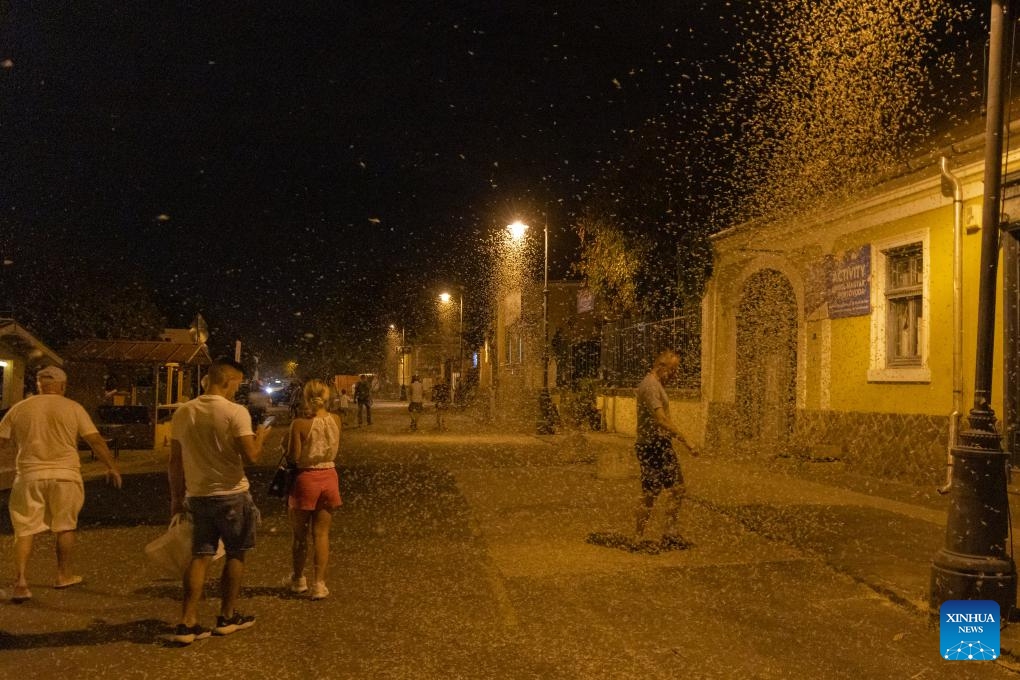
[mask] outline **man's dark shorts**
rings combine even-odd
[[[657,438],[650,441],[638,443],[636,447],[636,453],[640,465],[642,490],[649,494],[658,494],[663,490],[684,483],[683,475],[670,438]]]
[[[235,554],[249,550],[255,546],[256,528],[259,521],[259,512],[248,492],[219,496],[191,497],[187,498],[187,505],[192,515],[194,526],[192,549],[194,555],[214,555],[221,539],[227,554]]]

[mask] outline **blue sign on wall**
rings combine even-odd
[[[870,298],[870,282],[871,268],[870,245],[864,245],[859,248],[846,251],[834,262],[829,276],[828,295],[828,309],[830,318],[840,318],[867,315],[871,313]]]

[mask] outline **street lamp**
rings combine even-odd
[[[548,222],[546,218],[543,229],[544,243],[543,290],[543,308],[542,317],[543,339],[541,360],[542,364],[542,385],[539,395],[539,420],[537,426],[537,434],[550,434],[554,433],[553,414],[553,407],[549,391],[549,368],[548,308],[549,304],[548,267],[549,244],[548,233]],[[520,241],[530,227],[519,220],[507,225],[507,230],[514,241]]]
[[[456,399],[461,400],[464,379],[463,364],[463,287],[458,286],[460,291],[459,300],[459,322],[458,345],[458,382],[455,394]],[[449,292],[442,292],[439,297],[440,301],[444,304],[449,304],[453,298]]]
[[[1002,449],[991,403],[999,229],[1001,210],[1002,135],[1004,112],[1004,81],[1009,72],[1008,28],[1011,24],[1010,3],[1005,0],[992,0],[989,40],[981,257],[981,268],[978,309],[974,404],[969,416],[970,428],[960,434],[959,442],[951,449],[953,474],[944,548],[932,560],[930,602],[933,615],[948,600],[993,600],[999,603],[1001,619],[1006,621],[1017,602],[1017,573],[1009,546],[1009,502],[1006,471],[1009,457]]]

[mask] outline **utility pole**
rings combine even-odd
[[[553,406],[549,389],[549,361],[550,357],[549,348],[548,314],[549,310],[549,284],[548,279],[549,257],[548,218],[546,214],[543,232],[544,236],[543,298],[542,317],[542,323],[543,341],[541,358],[542,364],[542,385],[539,397],[539,421],[537,430],[538,434],[551,434],[555,432],[555,425],[553,421]]]
[[[1010,0],[991,0],[988,67],[988,93],[985,134],[984,187],[974,404],[969,416],[969,428],[961,433],[959,443],[952,448],[953,472],[945,545],[932,562],[930,604],[935,615],[947,600],[995,600],[998,604],[1004,621],[1016,605],[1017,587],[1016,566],[1009,552],[1009,503],[1007,491],[1007,454],[1003,451],[991,402],[1001,191],[1004,114],[1004,79],[1009,72],[1008,63],[1011,16]]]
[[[457,402],[463,405],[464,401],[465,378],[463,361],[464,337],[463,333],[464,329],[464,288],[460,285],[459,314],[458,355],[458,370],[459,374],[456,394]]]

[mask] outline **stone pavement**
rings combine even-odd
[[[449,468],[477,523],[486,527],[493,571],[508,577],[540,573],[569,575],[678,564],[721,565],[752,549],[779,561],[804,552],[919,617],[926,617],[931,559],[942,545],[948,501],[933,489],[886,482],[850,474],[834,463],[810,463],[779,459],[727,460],[716,457],[681,455],[690,495],[682,516],[683,534],[695,544],[693,550],[651,556],[597,548],[576,539],[592,532],[630,533],[637,484],[632,437],[600,433],[577,433],[540,436],[527,433],[507,434],[473,421],[467,413],[453,413],[449,432],[425,431],[417,435],[450,444],[442,464]],[[167,451],[122,451],[120,464],[124,474],[150,480],[161,492],[147,496],[148,503],[164,504],[164,478]],[[522,441],[537,445],[546,464],[520,468],[512,487],[499,487],[499,465],[512,463]],[[115,539],[152,513],[124,502],[110,539]],[[1012,625],[1002,631],[1003,663],[1020,663],[1020,626]],[[403,435],[401,418],[356,431],[358,437],[390,440]],[[159,629],[166,605],[155,601],[146,612],[145,628],[128,632],[143,639]],[[86,612],[118,611],[124,604],[99,600],[99,591],[87,590],[75,597],[90,598]],[[718,535],[709,529],[720,512],[748,531]],[[103,557],[89,552],[86,541],[81,568],[87,573],[99,573]],[[87,479],[101,478],[104,466],[83,455],[83,473]],[[39,631],[51,628],[57,646],[61,622],[40,618],[31,622]],[[508,600],[497,603],[507,628],[512,630],[516,613]],[[392,446],[393,459],[406,458],[408,450]],[[270,442],[263,464],[272,466],[274,446]],[[513,515],[501,514],[512,496]],[[276,518],[270,532],[287,530]],[[658,514],[650,527],[650,533],[662,525]],[[492,578],[496,597],[499,601],[498,578]],[[174,588],[160,585],[161,598]],[[161,530],[154,524],[148,531],[153,537]],[[285,428],[280,427],[273,434],[280,438]],[[123,572],[125,582],[136,577]],[[564,496],[576,500],[564,505]],[[256,570],[266,568],[257,559]]]
[[[681,451],[682,464],[688,487],[688,508],[681,517],[700,510],[723,513],[769,544],[752,549],[775,551],[778,556],[790,547],[823,561],[828,566],[919,617],[928,617],[931,560],[944,544],[949,496],[939,495],[934,487],[908,485],[850,473],[838,462],[817,462],[771,457],[737,460],[708,456],[693,457]],[[496,565],[504,575],[531,570],[596,572],[637,565],[642,556],[576,546],[564,538],[596,532],[619,535],[632,534],[632,510],[639,483],[633,436],[607,433],[575,432],[566,434],[530,436],[549,445],[549,452],[562,466],[538,468],[530,475],[519,475],[520,485],[500,492],[507,497],[529,495],[534,508],[543,508],[543,501],[571,494],[581,498],[573,512],[541,513],[514,517],[512,522],[491,522],[490,531],[504,525],[517,536],[490,544]],[[486,471],[476,464],[453,471],[475,514],[483,518],[487,510],[495,518],[513,503],[501,501]],[[683,536],[712,554],[666,552],[656,556],[658,564],[726,561],[725,546],[710,545],[694,528]],[[1009,625],[1001,632],[1003,663],[1020,667],[1020,624]],[[452,415],[451,430],[470,428],[474,433],[495,432],[494,427],[469,423],[464,413]],[[651,537],[661,519],[658,510],[648,530]],[[733,551],[746,550],[750,544],[737,545],[734,537]],[[1020,495],[1010,494],[1010,500],[1020,503]],[[1020,526],[1020,518],[1013,516],[1014,527]]]
[[[948,499],[930,488],[885,481],[845,472],[838,463],[813,463],[779,459],[733,460],[702,456],[680,455],[688,486],[688,502],[735,518],[745,527],[774,541],[805,550],[896,603],[920,614],[927,614],[931,559],[943,545]],[[592,495],[581,487],[596,484],[596,480],[621,480],[619,496],[609,505],[623,504],[628,521],[638,475],[631,436],[592,432],[554,435],[502,434],[490,426],[476,424],[463,414],[452,414],[452,433],[433,433],[454,440],[469,426],[474,434],[483,433],[508,441],[532,438],[546,443],[559,463],[582,463],[582,473],[561,476],[537,475],[530,483],[556,487],[536,491],[536,495],[570,493]],[[123,474],[165,471],[169,449],[150,451],[122,451],[119,463]],[[1002,632],[1003,648],[1020,658],[1020,625],[1010,626]],[[86,479],[101,479],[106,468],[83,452],[82,472]],[[633,528],[615,521],[607,530],[629,533]],[[267,452],[276,451],[275,440],[265,448]],[[281,437],[285,428],[277,427],[273,435]],[[1013,516],[1014,527],[1020,526],[1020,517]],[[389,432],[376,427],[372,435]],[[1020,494],[1009,498],[1020,503]],[[270,466],[270,452],[263,463]]]
[[[757,534],[804,551],[897,604],[921,616],[930,616],[928,603],[931,560],[944,543],[949,498],[929,488],[879,480],[846,472],[840,463],[799,461],[784,459],[727,460],[715,457],[681,455],[690,503],[715,510],[733,518]],[[606,478],[638,478],[637,464],[633,456],[633,436],[587,432],[583,447],[596,462],[597,475]],[[1020,624],[1013,623],[1001,631],[1002,652],[1008,663],[1020,663]],[[1010,503],[1020,503],[1020,496],[1010,491]],[[1014,535],[1020,523],[1016,513],[1012,517]],[[697,544],[698,536],[689,536]]]

